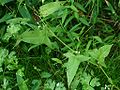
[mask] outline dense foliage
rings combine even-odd
[[[120,22],[120,0],[0,0],[0,90],[120,90],[120,36]]]

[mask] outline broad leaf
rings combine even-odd
[[[100,48],[99,49],[99,54],[100,56],[105,58],[106,57],[107,57],[109,53],[112,46],[113,45],[106,45]]]
[[[48,36],[49,36],[48,32],[49,33],[47,30],[43,30],[39,31],[40,30],[35,30],[33,31],[26,31],[21,35],[20,36],[20,41],[22,41],[33,44],[39,45],[44,44],[50,47],[53,47],[50,45],[52,45],[50,40]]]
[[[106,67],[104,60],[105,60],[105,57],[107,57],[109,53],[112,46],[113,45],[104,45],[104,46],[98,49],[94,49],[88,52],[92,58],[91,62],[94,64],[98,64],[94,61],[97,60],[100,65]]]
[[[105,63],[104,62],[105,57],[107,57],[109,53],[112,46],[113,45],[106,45],[104,46],[100,48],[99,47],[98,55],[99,53],[98,60],[100,64],[101,65],[105,67],[106,67]]]
[[[53,13],[61,8],[62,8],[62,4],[64,4],[64,2],[62,1],[57,2],[59,1],[55,2],[51,2],[42,6],[41,6],[39,10],[41,15],[44,17],[45,17]]]
[[[67,75],[68,87],[69,87],[72,81],[73,80],[79,66],[81,62],[82,62],[86,61],[90,59],[90,57],[88,57],[81,55],[75,55],[72,53],[68,52],[64,55],[68,58],[68,62],[66,64],[67,71]]]

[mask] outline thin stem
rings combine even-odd
[[[49,27],[47,27],[52,34],[53,34],[56,39],[57,39],[65,46],[71,51],[74,53],[76,53],[74,52],[76,51],[71,48],[58,37],[54,34],[55,33],[51,31]],[[45,21],[42,20],[41,16],[38,15],[38,11],[35,9],[34,8],[35,13],[41,20],[44,25],[46,25]],[[34,9],[30,7],[32,10]]]
[[[48,29],[55,38],[57,39],[65,46],[71,51],[74,53],[76,52],[65,43],[58,37],[54,33],[54,32],[51,31],[51,29],[49,27],[47,27]],[[44,25],[46,25],[46,23],[41,19],[42,22],[43,22]],[[41,17],[40,17],[41,18]]]
[[[72,49],[59,38],[50,30],[50,31],[54,36],[56,39],[57,39],[65,46],[74,53],[76,52]]]
[[[100,67],[100,68],[105,75],[108,79],[108,80],[113,86],[114,87],[119,90],[120,90],[120,88],[115,85],[112,80],[107,74],[101,66]]]

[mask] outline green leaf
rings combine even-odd
[[[51,77],[51,74],[47,72],[42,72],[41,74],[41,78],[47,78]]]
[[[62,61],[57,58],[52,58],[52,60],[60,64],[62,64]]]
[[[81,17],[80,20],[82,23],[88,26],[89,26],[89,24],[87,20],[85,19],[87,18]]]
[[[90,85],[93,87],[97,86],[101,86],[100,85],[99,79],[95,77],[96,78],[94,78],[90,81]]]
[[[48,79],[44,85],[44,90],[54,90],[55,86],[56,83],[54,83],[56,82],[50,79]]]
[[[119,0],[118,5],[119,9],[120,7],[120,0]]]
[[[70,21],[74,18],[74,16],[70,16],[66,21],[64,25],[64,27],[66,27]]]
[[[96,61],[98,60],[98,49],[94,49],[89,51],[88,52],[91,57],[91,58],[90,62],[94,65],[97,65]]]
[[[69,0],[69,1],[73,6],[73,3],[76,1],[72,0]]]
[[[56,86],[55,90],[66,90],[66,89],[63,83],[62,82],[58,82],[56,85]]]
[[[33,80],[32,82],[33,86],[31,90],[39,90],[41,84],[42,84],[41,80]]]
[[[81,62],[82,62],[86,61],[90,59],[90,57],[88,57],[81,55],[74,55],[73,53],[67,52],[68,53],[64,54],[68,59],[68,62],[66,63],[67,73],[67,77],[68,87],[69,87],[72,81],[73,80],[79,66]]]
[[[26,31],[21,35],[20,36],[19,38],[21,38],[17,40],[20,41],[18,40],[22,41],[33,44],[39,45],[44,44],[50,47],[52,47],[51,40],[50,42],[49,36],[49,32],[46,30],[36,30],[32,31]]]
[[[26,22],[31,21],[27,18],[14,18],[9,20],[8,19],[7,24],[20,24],[24,25],[29,24]]]
[[[88,74],[85,72],[84,71],[80,78],[80,81],[82,85],[82,90],[93,90],[95,89],[91,86],[90,86],[89,82],[90,83],[91,78],[92,78],[90,74]]]
[[[89,49],[92,42],[92,40],[88,40],[90,41],[87,43],[85,51],[87,52]]]
[[[104,45],[103,47],[99,48],[98,53],[99,54],[98,57],[99,64],[105,67],[106,67],[105,63],[104,62],[105,57],[107,57],[109,53],[112,46],[113,45]]]
[[[78,9],[73,5],[69,6],[66,6],[76,12],[78,12]]]
[[[86,12],[85,8],[79,3],[75,2],[75,4],[74,2],[75,6],[84,12]]]
[[[103,43],[102,39],[98,36],[93,36],[94,39],[100,43]]]
[[[0,20],[0,23],[4,22],[12,18],[13,14],[12,16],[10,13],[5,14]]]
[[[14,0],[0,0],[0,4],[3,5],[12,1]]]
[[[80,17],[80,16],[78,12],[74,12],[74,16],[77,20],[78,22]]]
[[[62,25],[64,23],[68,14],[69,14],[67,9],[66,8],[63,12],[62,19]]]
[[[94,24],[97,22],[98,12],[97,11],[97,7],[94,7],[94,8],[91,15],[91,23]]]
[[[91,60],[93,64],[97,63],[94,61],[97,60],[100,65],[106,67],[104,60],[105,60],[105,57],[107,57],[109,53],[112,46],[113,45],[106,45],[102,46],[102,47],[98,49],[94,49],[88,52],[93,59]]]
[[[110,2],[109,2],[106,0],[105,0],[107,5],[110,10],[111,10],[112,14],[116,14],[116,13],[113,7]]]
[[[99,54],[100,56],[105,58],[106,57],[107,57],[109,53],[112,46],[113,45],[105,45],[100,48],[99,49]]]
[[[20,90],[28,90],[27,86],[24,80],[21,76],[17,75],[17,81],[19,89]]]
[[[19,69],[16,74],[18,87],[19,87],[19,90],[28,90],[28,88],[25,81],[22,77],[21,72],[22,74],[22,70],[20,69]]]
[[[18,9],[20,13],[23,18],[27,18],[32,19],[32,18],[25,4],[23,7],[21,4],[21,7],[20,5]]]
[[[51,2],[40,7],[39,11],[42,16],[45,17],[49,15],[62,8],[62,5],[66,2],[62,1],[57,1],[55,2]]]

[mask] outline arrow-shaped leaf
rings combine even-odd
[[[49,34],[47,33],[50,33],[46,30],[35,30],[33,31],[26,31],[21,35],[20,36],[20,41],[22,41],[33,44],[39,45],[44,44],[50,47],[52,47],[51,44],[52,46],[50,39],[49,38]]]
[[[68,62],[66,64],[67,71],[67,75],[68,87],[69,87],[72,81],[73,80],[78,68],[80,63],[86,61],[90,59],[90,57],[87,57],[83,55],[74,55],[73,53],[67,52],[68,53],[64,54],[68,59]]]

